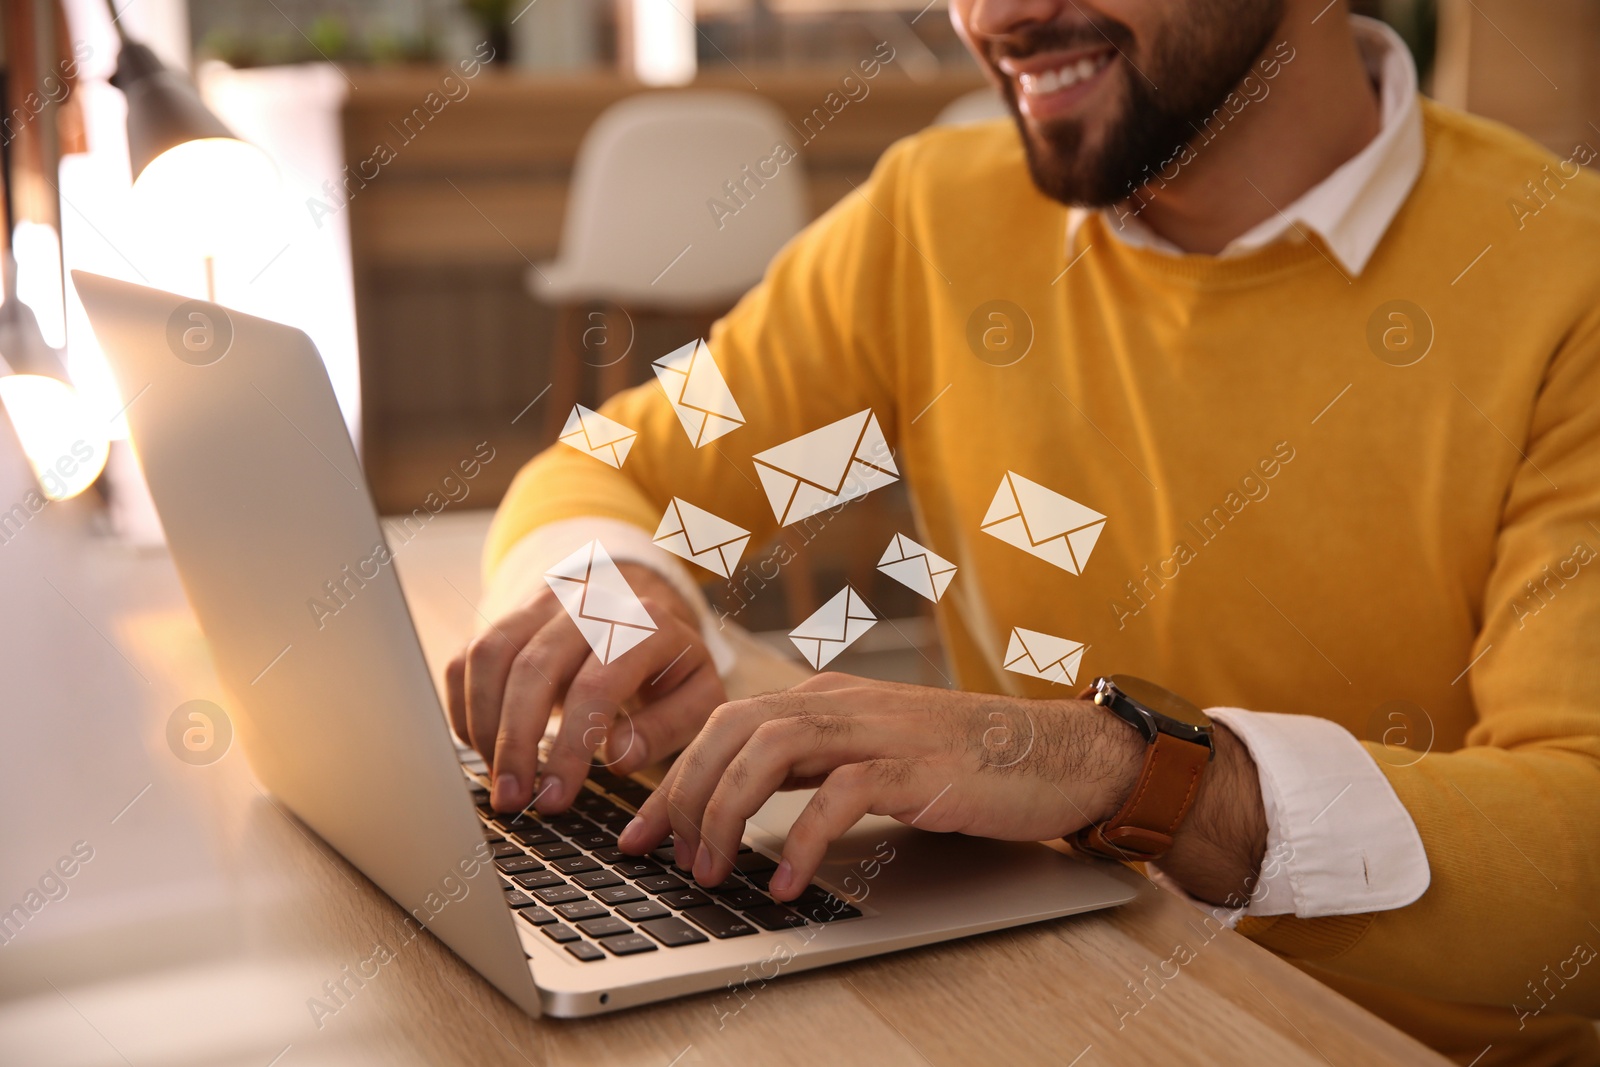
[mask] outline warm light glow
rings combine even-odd
[[[59,501],[78,495],[93,483],[104,467],[110,449],[104,425],[70,386],[56,379],[38,375],[16,374],[0,378],[0,399],[46,498]]]
[[[45,341],[51,348],[62,349],[66,343],[66,330],[62,278],[60,240],[54,228],[46,224],[24,221],[15,226],[13,250],[17,266],[17,297],[32,310]]]
[[[194,260],[237,254],[265,239],[264,225],[279,194],[280,176],[271,159],[256,146],[231,138],[206,138],[178,144],[149,163],[133,184],[133,199],[149,230],[151,240],[165,245],[173,255]]]
[[[695,7],[693,0],[632,0],[633,67],[635,75],[646,85],[681,85],[693,81],[697,69],[696,46]]]

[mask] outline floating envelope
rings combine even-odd
[[[730,578],[750,540],[751,532],[678,498],[673,498],[653,538],[654,543],[666,551],[714,572],[725,578]]]
[[[878,570],[932,601],[937,602],[955,576],[957,566],[901,533],[897,534],[880,559]]]
[[[1074,574],[1080,573],[1102,532],[1106,516],[1015,473],[1007,471],[981,524],[982,531]]]
[[[615,468],[620,469],[637,437],[637,432],[599,413],[580,405],[575,405],[559,437],[560,441]]]
[[[869,630],[879,619],[851,587],[847,585],[791,633],[790,638],[812,666],[819,670]]]
[[[745,424],[745,419],[707,345],[702,339],[683,346],[653,363],[652,369],[694,447],[699,448]]]
[[[874,412],[867,409],[755,455],[755,467],[780,525],[788,525],[897,481],[898,471]]]
[[[1008,671],[1053,682],[1069,685],[1074,684],[1086,646],[1078,642],[1018,627],[1012,629],[1004,659],[1004,668]]]
[[[658,628],[600,541],[591,541],[558,563],[546,573],[545,579],[602,664],[609,663],[643,641]]]

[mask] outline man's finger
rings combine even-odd
[[[842,766],[864,762],[890,751],[904,750],[907,738],[888,728],[885,720],[849,715],[826,715],[813,712],[803,716],[772,719],[758,726],[743,750],[733,759],[707,804],[700,824],[701,844],[694,857],[693,872],[697,882],[708,887],[719,884],[729,875],[748,819],[789,780],[824,777]]]
[[[470,742],[488,762],[493,763],[493,749],[507,676],[512,661],[548,618],[551,609],[550,598],[538,598],[531,604],[498,620],[467,646],[464,686],[466,698],[466,716]]]
[[[538,779],[538,747],[556,699],[591,654],[586,641],[573,627],[556,623],[543,626],[512,661],[506,681],[495,746],[491,799],[497,811],[520,811],[531,802]]]
[[[453,732],[461,742],[471,744],[467,719],[465,687],[466,663],[466,653],[464,649],[453,657],[447,666],[445,674],[447,701],[447,709]]]
[[[867,814],[896,815],[914,811],[934,798],[939,788],[929,789],[919,773],[920,762],[893,757],[842,766],[828,776],[790,828],[779,865],[769,881],[769,891],[774,898],[785,902],[798,896],[811,881],[823,861],[828,847]]]
[[[610,663],[602,664],[597,657],[587,657],[573,678],[564,695],[562,723],[545,761],[539,808],[540,812],[560,812],[569,806],[586,777],[593,754],[606,743],[623,711],[622,703],[650,679],[659,675],[679,653],[690,631],[684,623],[658,608],[651,617],[666,620],[660,632]]]
[[[679,863],[685,866],[691,865],[700,845],[700,826],[706,805],[729,766],[763,721],[806,713],[828,714],[838,703],[837,698],[829,694],[784,691],[720,705],[675,765],[670,788],[656,790],[665,794],[666,814],[680,852]]]
[[[629,715],[624,723],[618,725],[607,740],[604,759],[614,772],[625,775],[633,773],[664,754],[679,750],[691,742],[712,710],[725,700],[725,689],[709,657],[702,657],[699,668],[681,679],[674,689]]]

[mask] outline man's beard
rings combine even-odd
[[[1004,96],[1018,123],[1032,179],[1042,192],[1061,203],[1101,208],[1127,198],[1199,135],[1210,118],[1249,71],[1281,22],[1283,0],[1215,0],[1196,9],[1185,6],[1135,58],[1133,33],[1120,22],[1098,19],[1091,26],[1070,28],[1047,27],[991,54],[1022,57],[1046,50],[1110,42],[1119,52],[1123,90],[1119,113],[1105,126],[1098,147],[1085,149],[1083,120],[1060,120],[1038,129],[1022,116],[1011,79],[1004,79]]]

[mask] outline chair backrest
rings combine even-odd
[[[947,105],[935,119],[934,125],[938,126],[972,124],[1012,116],[998,91],[990,86],[965,93]]]
[[[588,131],[578,152],[558,260],[530,273],[530,291],[548,300],[604,299],[632,305],[666,308],[702,307],[732,300],[758,281],[773,255],[807,220],[805,174],[795,148],[796,138],[776,106],[752,94],[690,90],[640,93],[607,109]]]

